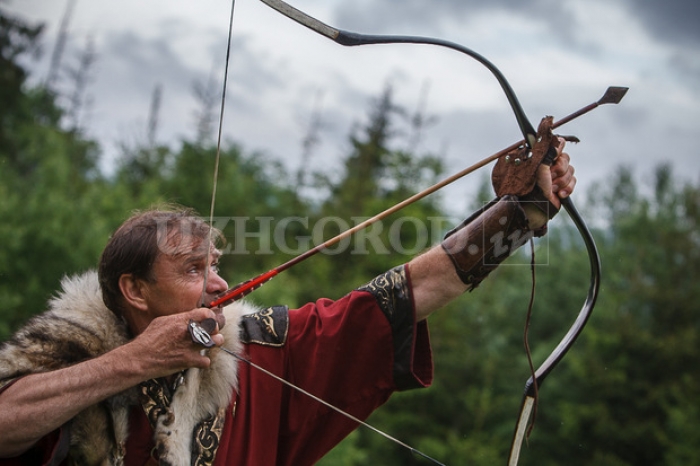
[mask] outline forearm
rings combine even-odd
[[[417,321],[423,320],[436,310],[441,308],[467,291],[469,287],[460,280],[450,259],[441,247],[437,246],[412,260],[408,265],[413,292],[414,303]]]
[[[467,291],[474,288],[494,269],[517,249],[532,237],[543,233],[542,227],[546,224],[547,218],[540,210],[518,200],[512,195],[491,204],[476,216],[476,214],[455,230],[438,246],[411,261],[409,265],[417,319],[421,320]]]
[[[0,396],[0,457],[9,457],[19,455],[28,449],[41,438],[63,425],[84,409],[136,385],[148,377],[144,364],[130,354],[128,348],[121,347],[102,356],[62,369],[50,372],[33,374],[23,377],[7,388]]]
[[[554,138],[551,132],[551,116],[543,120],[538,131],[539,139],[533,151],[540,154],[536,157],[527,157],[528,162],[540,164],[528,169],[529,177],[517,172],[522,169],[519,164],[509,163],[507,159],[500,159],[494,172],[494,186],[498,199],[468,219],[454,231],[438,246],[411,261],[409,265],[417,319],[421,320],[460,295],[465,291],[475,288],[486,276],[519,247],[526,243],[531,236],[541,236],[546,230],[547,223],[560,208],[560,199],[571,194],[576,184],[573,167],[569,163],[570,157],[564,151],[564,138]],[[550,169],[551,159],[544,163],[543,154],[548,159],[553,148],[556,152]]]
[[[215,315],[210,309],[196,309],[191,311],[158,318],[152,321],[143,333],[127,343],[97,357],[68,367],[49,372],[32,374],[18,380],[0,395],[0,457],[21,454],[41,438],[63,425],[83,410],[146,380],[167,376],[192,367],[207,368],[211,362],[207,354],[202,354],[200,346],[194,344],[187,329],[189,320],[200,322]],[[223,344],[224,337],[217,331],[212,337],[217,345]]]

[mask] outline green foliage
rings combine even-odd
[[[0,8],[0,101],[2,105],[0,109],[0,147],[4,149],[10,148],[16,151],[17,145],[13,137],[13,130],[17,120],[28,117],[28,108],[22,91],[27,75],[26,71],[15,61],[24,54],[36,52],[38,45],[37,40],[43,27],[30,25],[18,19],[6,15],[4,11]]]
[[[419,156],[394,147],[400,133],[395,120],[406,112],[393,102],[392,89],[388,86],[373,104],[367,123],[350,137],[351,151],[344,161],[344,169],[337,180],[327,180],[325,188],[330,193],[313,221],[328,222],[329,226],[322,237],[327,239],[380,213],[436,182],[443,169],[438,157],[430,154]],[[330,249],[331,253],[314,260],[314,266],[323,271],[332,271],[333,282],[323,290],[325,294],[336,298],[392,267],[402,264],[434,243],[446,226],[441,221],[445,214],[440,210],[437,196],[431,196],[407,207],[356,235],[344,244]],[[304,295],[313,300],[318,296],[318,288],[315,283]],[[337,268],[338,262],[345,265]]]
[[[94,262],[113,225],[97,220],[88,230],[85,225],[92,221],[95,212],[100,212],[103,185],[96,175],[97,148],[94,142],[83,139],[80,134],[61,130],[57,125],[62,111],[53,104],[53,95],[45,89],[24,90],[26,74],[15,61],[20,54],[35,48],[40,28],[32,28],[0,13],[0,44],[2,48],[1,76],[3,92],[13,88],[14,95],[5,101],[0,112],[0,214],[3,219],[0,229],[0,300],[4,307],[0,336],[5,337],[11,329],[42,308],[63,274],[81,270],[87,261]]]

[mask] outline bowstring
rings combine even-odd
[[[218,183],[218,177],[221,154],[221,149],[226,98],[230,58],[232,46],[233,24],[235,5],[235,0],[231,0],[231,4],[226,52],[224,75],[222,87],[222,94],[219,117],[217,139],[215,162],[212,187],[212,195],[210,204],[209,221],[209,238],[207,250],[203,284],[201,299],[202,306],[205,306],[205,300],[210,268],[211,251],[214,240],[214,216]]]
[[[533,361],[531,349],[529,341],[529,334],[535,298],[536,282],[536,275],[535,270],[536,266],[534,240],[531,237],[529,241],[531,252],[531,293],[527,311],[523,337],[526,354],[533,383],[534,392],[533,393],[533,408],[531,420],[526,433],[526,439],[528,440],[535,426],[537,414],[537,410],[539,399],[539,390],[535,367]]]
[[[222,346],[220,349],[226,353],[260,371],[281,383],[303,394],[326,407],[393,442],[409,451],[413,454],[421,457],[439,466],[446,466],[446,465],[417,449],[407,444],[353,415],[318,397],[298,386],[279,376],[250,360]]]
[[[210,268],[209,263],[211,259],[211,247],[214,233],[213,222],[217,191],[224,117],[228,77],[232,39],[235,4],[235,0],[232,0],[229,23],[225,65],[218,130],[212,193],[209,216],[209,246],[207,250],[207,255],[201,299],[202,306],[205,306],[206,291]],[[246,363],[307,396],[342,415],[379,434],[398,445],[404,447],[412,453],[440,466],[446,465],[390,435],[304,390],[247,359],[242,357],[223,347],[221,349],[242,362]]]

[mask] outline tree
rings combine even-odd
[[[28,89],[26,84],[27,72],[19,63],[19,58],[37,49],[41,27],[27,25],[0,12],[0,44],[2,58],[0,76],[2,93],[7,95],[0,112],[0,214],[3,220],[0,230],[0,276],[4,278],[0,286],[0,295],[4,308],[4,324],[0,330],[2,337],[29,316],[41,310],[63,274],[82,269],[89,263],[94,263],[101,242],[105,240],[107,233],[101,229],[103,223],[92,229],[95,235],[85,236],[84,226],[104,202],[101,194],[102,186],[96,163],[98,156],[97,145],[75,132],[62,130],[58,124],[64,112],[55,104],[55,95],[43,88]]]
[[[387,86],[370,107],[368,122],[359,130],[353,130],[349,137],[350,151],[343,161],[343,168],[337,178],[323,177],[321,186],[329,193],[315,218],[315,226],[326,226],[314,241],[318,244],[406,199],[411,195],[434,183],[443,170],[440,160],[435,155],[417,155],[395,147],[401,145],[399,128],[406,114],[402,108],[394,103],[392,86]],[[438,206],[438,195],[412,205],[359,233],[347,241],[332,248],[321,257],[314,259],[314,267],[306,271],[318,278],[331,275],[335,278],[325,293],[333,297],[339,297],[348,291],[348,287],[358,286],[377,275],[407,260],[430,245],[444,226],[430,219],[440,220],[444,216]],[[318,293],[317,287],[310,287],[302,295],[308,299],[314,299]]]
[[[423,155],[412,153],[400,147],[415,147],[416,139],[402,125],[412,123],[406,119],[407,113],[395,103],[391,86],[387,86],[372,104],[367,123],[358,131],[353,131],[349,137],[350,150],[343,162],[343,169],[338,180],[326,178],[329,196],[322,206],[318,222],[327,221],[336,228],[329,228],[323,239],[328,239],[343,230],[392,206],[434,183],[444,169],[439,158],[431,154]],[[439,207],[439,196],[432,196],[412,205],[359,233],[354,238],[323,257],[314,259],[314,265],[306,270],[314,278],[302,295],[314,299],[321,288],[326,295],[337,298],[385,271],[407,261],[433,244],[447,226],[442,221],[446,215]],[[347,464],[364,464],[368,461],[380,464],[407,464],[405,452],[371,432],[361,428],[319,464],[334,464],[340,455]],[[407,411],[400,401],[393,410],[391,402],[372,418],[372,422],[397,435],[405,433],[404,439],[416,438],[416,425],[423,425],[422,410]],[[406,135],[414,143],[404,144],[401,137]]]
[[[25,54],[38,53],[38,38],[42,31],[43,27],[39,25],[35,26],[9,16],[0,8],[0,100],[3,104],[0,108],[0,147],[6,162],[13,162],[16,155],[18,144],[14,136],[15,128],[19,121],[30,118],[30,110],[23,91],[27,77],[27,71],[17,63],[17,59]]]

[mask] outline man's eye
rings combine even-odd
[[[201,273],[202,269],[202,267],[198,265],[193,265],[187,269],[187,273],[190,274],[197,274]]]

